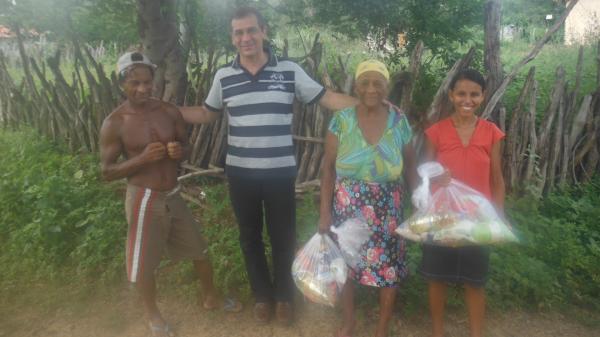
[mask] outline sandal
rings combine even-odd
[[[237,313],[241,311],[242,311],[243,307],[242,303],[232,298],[224,298],[222,301],[222,305],[220,306],[221,310],[222,310],[227,313]],[[203,302],[203,308],[207,310],[214,310],[219,308],[219,305],[209,305],[205,302]]]
[[[175,333],[174,332],[168,324],[165,324],[161,326],[159,325],[154,325],[154,324],[150,322],[149,325],[151,332],[151,336],[154,337],[175,337]]]

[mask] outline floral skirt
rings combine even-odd
[[[333,206],[333,212],[334,226],[339,226],[346,220],[352,218],[362,218],[367,222],[373,233],[361,249],[361,261],[351,275],[357,282],[364,285],[380,287],[396,287],[407,274],[407,266],[405,260],[405,242],[393,233],[402,220],[402,184],[398,182],[374,183],[347,178],[338,178],[335,184]]]

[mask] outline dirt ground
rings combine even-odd
[[[20,305],[12,306],[13,310],[0,310],[0,337],[112,337],[116,336],[131,337],[149,337],[149,331],[143,318],[143,312],[133,291],[122,289],[122,295],[109,300],[88,299],[75,303],[66,303],[49,307],[45,305]],[[264,326],[257,326],[252,319],[251,305],[247,305],[241,313],[235,314],[207,311],[194,304],[191,300],[182,301],[175,296],[161,296],[160,306],[165,316],[180,337],[216,337],[229,336],[252,337],[321,337],[334,336],[335,327],[339,325],[339,313],[334,309],[300,301],[297,306],[297,320],[291,327],[282,327],[274,323]],[[584,324],[572,315],[566,316],[557,312],[543,313],[533,313],[521,311],[505,312],[491,312],[487,316],[485,337],[587,337],[600,336],[600,330],[597,325]],[[428,337],[430,322],[428,315],[413,315],[407,318],[398,313],[394,319],[390,337]],[[447,314],[447,337],[469,336],[466,313],[455,310]],[[375,317],[359,313],[355,337],[367,337],[373,332]]]

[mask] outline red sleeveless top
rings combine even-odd
[[[462,182],[478,191],[491,200],[491,153],[492,145],[502,139],[505,135],[496,125],[491,122],[482,119],[478,119],[475,129],[469,141],[468,145],[464,146],[461,141],[451,119],[447,118],[434,124],[425,131],[426,136],[436,149],[436,160],[448,169],[451,173],[452,177]]]

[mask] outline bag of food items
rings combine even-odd
[[[368,225],[365,220],[358,218],[352,218],[343,222],[340,226],[331,228],[331,231],[336,234],[338,243],[343,256],[344,256],[346,262],[350,268],[355,269],[361,260],[360,252],[362,247],[369,239],[372,233]]]
[[[346,281],[348,269],[340,250],[329,236],[317,233],[311,238],[297,254],[292,265],[292,274],[295,284],[308,299],[314,302],[328,305],[333,307],[337,301],[344,285]]]
[[[417,211],[395,230],[398,234],[410,240],[431,244],[455,247],[469,245],[487,245],[519,241],[507,223],[500,217],[491,203],[487,198],[477,191],[455,179],[451,179],[450,184],[438,188],[433,195],[425,195],[424,189],[416,190],[417,196],[413,198]],[[424,168],[420,166],[418,172],[423,180],[423,184],[429,184],[429,179],[443,172],[443,168],[439,163],[431,162]]]

